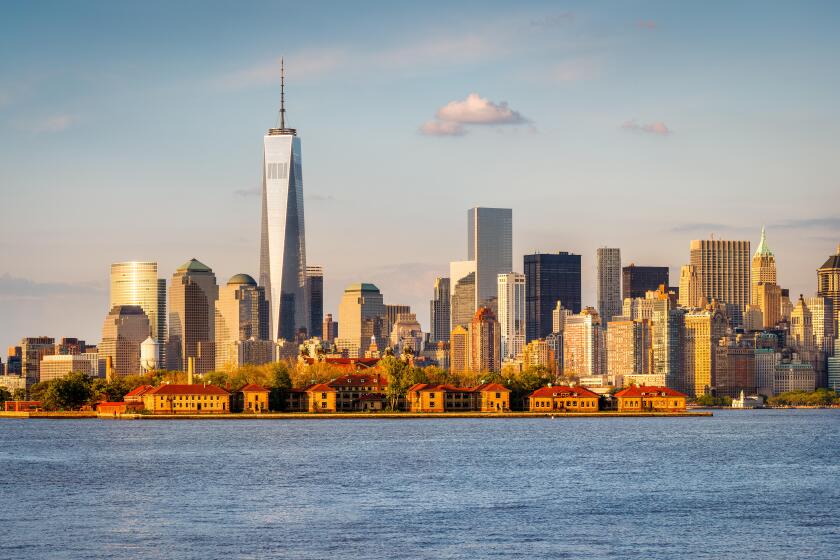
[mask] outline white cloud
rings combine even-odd
[[[420,128],[420,132],[423,134],[433,136],[462,136],[467,132],[461,123],[450,121],[442,121],[432,120],[423,124]]]
[[[439,109],[436,114],[437,118],[443,121],[449,121],[464,124],[520,124],[527,121],[520,113],[509,108],[507,102],[494,103],[476,93],[470,93],[465,100],[452,101]]]
[[[626,122],[622,126],[623,129],[636,132],[643,132],[658,135],[665,136],[669,135],[673,132],[664,122],[660,121],[644,124],[637,123],[634,119]]]

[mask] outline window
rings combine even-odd
[[[327,403],[326,402],[322,402],[321,404],[321,408],[324,409],[327,407]]]
[[[499,394],[497,391],[495,399],[496,398],[498,399],[501,398],[500,393]]]

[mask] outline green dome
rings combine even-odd
[[[210,268],[199,261],[193,258],[188,261],[179,267],[178,267],[177,271],[204,272],[213,272]]]
[[[257,282],[248,274],[241,273],[233,276],[228,280],[227,285],[244,285],[257,286]]]

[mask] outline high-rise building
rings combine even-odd
[[[271,339],[295,340],[300,330],[310,331],[309,325],[310,317],[307,283],[303,185],[302,178],[301,145],[296,129],[285,127],[284,80],[281,66],[281,100],[279,128],[270,128],[264,138],[264,161],[263,168],[260,273],[259,284],[265,288],[270,310],[269,323]]]
[[[439,277],[435,279],[433,297],[430,303],[430,342],[448,342],[451,329],[450,306],[450,278],[446,277]]]
[[[387,345],[387,333],[385,333],[385,307],[382,295],[377,287],[370,283],[356,283],[348,286],[343,294],[339,307],[339,320],[338,339],[347,341],[352,358],[353,348],[362,354],[370,345],[373,336],[378,347],[384,349]]]
[[[188,358],[195,358],[195,372],[200,374],[212,371],[215,366],[214,346],[215,342],[215,304],[218,297],[218,288],[215,275],[211,268],[195,259],[191,259],[176,269],[171,281],[169,293],[169,328],[166,353],[168,369],[182,371],[187,369]]]
[[[800,296],[791,314],[790,325],[790,330],[788,340],[789,344],[799,352],[806,352],[814,350],[816,347],[814,333],[812,313],[801,293]]]
[[[579,313],[581,309],[581,256],[566,252],[561,252],[554,254],[542,254],[538,253],[524,256],[524,271],[526,279],[526,337],[527,341],[539,338],[544,338],[552,332],[552,313],[558,301],[573,313]]]
[[[158,268],[156,262],[145,262],[131,261],[111,264],[110,277],[110,293],[109,310],[117,306],[140,306],[147,317],[151,327],[151,335],[160,345],[160,352],[159,363],[165,364],[166,318],[166,280],[158,277]]]
[[[763,328],[773,328],[778,324],[781,319],[781,311],[782,303],[780,287],[774,283],[760,282],[753,287],[753,296],[755,303],[762,312]]]
[[[104,373],[104,364],[101,368],[98,353],[94,352],[89,353],[65,354],[48,355],[43,357],[40,366],[40,378],[41,382],[57,379],[61,378],[72,372],[81,372],[86,374],[91,377],[100,377],[100,372]]]
[[[493,311],[487,307],[481,307],[475,314],[469,326],[469,343],[470,369],[474,372],[492,372],[501,370],[501,356],[500,351],[501,341],[499,324]]]
[[[714,388],[717,396],[738,397],[742,391],[746,394],[755,394],[758,388],[756,370],[756,350],[738,336],[723,336],[714,349]]]
[[[669,268],[660,266],[637,266],[631,263],[630,265],[622,269],[623,282],[622,289],[622,301],[631,298],[644,298],[647,291],[656,291],[660,285],[669,286]]]
[[[754,361],[756,384],[756,392],[767,397],[773,396],[773,392],[775,369],[776,364],[779,356],[774,348],[758,347],[754,349]]]
[[[23,351],[21,346],[9,346],[7,353],[7,361],[5,369],[5,375],[10,376],[18,376],[22,375]]]
[[[818,270],[817,295],[830,299],[834,310],[835,332],[838,332],[838,321],[840,321],[840,245],[838,245],[836,254],[829,257],[823,265]]]
[[[557,301],[556,305],[552,313],[552,333],[562,333],[565,327],[565,319],[572,314],[571,310],[564,307],[561,301]]]
[[[476,278],[475,283],[475,305],[473,312],[484,306],[495,308],[498,275],[513,270],[512,251],[512,209],[475,207],[468,210],[468,260],[475,261]]]
[[[310,319],[309,323],[310,327],[309,336],[323,338],[323,301],[324,291],[323,284],[324,280],[323,273],[323,268],[320,266],[307,266],[307,283],[309,294],[309,307]]]
[[[607,352],[607,373],[611,375],[622,376],[633,374],[650,374],[652,357],[651,350],[651,320],[639,320],[635,321],[626,317],[619,317],[610,322],[606,332]]]
[[[834,320],[835,314],[831,298],[820,296],[813,297],[805,298],[805,302],[811,314],[811,319],[813,334],[813,341],[815,350],[829,354],[833,351],[834,340],[836,335]]]
[[[600,317],[594,308],[588,307],[578,314],[567,317],[563,333],[564,369],[564,374],[568,376],[584,376],[601,375],[605,373],[605,344]]]
[[[750,276],[751,272],[750,241],[713,240],[692,240],[690,246],[690,264],[696,268],[700,297],[709,302],[715,300],[726,305],[726,312],[733,325],[740,326],[742,322],[742,314],[745,307],[750,301]]]
[[[55,346],[55,355],[76,355],[84,353],[87,351],[87,346],[84,340],[81,340],[77,338],[67,337],[63,337]]]
[[[614,316],[620,316],[622,311],[621,282],[622,271],[621,264],[620,249],[603,247],[596,250],[596,288],[597,310],[605,326]]]
[[[55,339],[51,337],[42,336],[40,337],[26,337],[22,339],[20,344],[21,352],[21,374],[26,380],[27,387],[40,381],[40,363],[44,356],[55,354]]]
[[[522,354],[522,364],[524,368],[535,367],[541,367],[547,369],[552,375],[556,375],[557,361],[553,345],[548,342],[544,339],[537,339],[528,343],[524,348]]]
[[[401,355],[409,351],[412,355],[417,356],[423,352],[425,336],[419,323],[414,313],[402,313],[397,316],[390,334],[390,344],[396,354]]]
[[[625,299],[623,304],[622,317],[628,318],[635,321],[644,320],[652,321],[653,317],[653,313],[655,297],[658,292],[647,292],[645,296],[640,298]]]
[[[469,331],[461,325],[456,325],[452,331],[450,337],[450,368],[453,373],[464,373],[470,370],[470,338]]]
[[[510,272],[505,274],[498,274],[498,316],[501,332],[501,354],[503,359],[512,359],[520,356],[525,344],[525,274]]]
[[[652,329],[653,374],[664,376],[668,387],[685,392],[690,388],[686,387],[683,371],[683,344],[685,333],[685,310],[677,307],[673,297],[661,290],[647,299],[653,300]]]
[[[476,309],[475,305],[476,283],[476,263],[473,259],[466,261],[456,261],[450,263],[450,311],[451,329],[460,324],[466,328],[472,320]]]
[[[225,286],[219,290],[219,297],[215,304],[215,369],[222,370],[228,367],[236,367],[251,363],[265,363],[262,361],[248,361],[248,358],[258,358],[262,355],[272,355],[274,341],[269,339],[269,310],[264,288],[258,285],[252,277],[246,274],[238,274],[231,277]],[[262,349],[262,353],[257,348]]]
[[[715,369],[715,349],[719,344],[720,339],[726,335],[727,321],[719,307],[710,307],[706,309],[693,309],[684,315],[683,378],[680,382],[685,392],[691,396],[698,396],[711,393],[715,386],[713,377]]]
[[[827,387],[835,391],[840,392],[840,337],[835,339],[834,344],[833,355],[827,359]]]
[[[757,286],[760,284],[777,284],[777,275],[775,258],[773,253],[767,245],[765,228],[762,226],[760,241],[755,253],[752,258],[751,265],[751,303],[757,304]]]
[[[400,315],[411,314],[411,309],[409,305],[395,304],[385,304],[385,312],[383,330],[383,334],[388,338],[398,320]]]
[[[104,361],[111,357],[114,373],[121,376],[141,374],[141,345],[150,335],[152,331],[151,322],[140,305],[114,305],[104,321],[102,332],[102,338],[99,348],[99,355]]]
[[[333,343],[338,335],[338,323],[333,320],[332,314],[326,314],[323,323],[323,338],[326,342]]]
[[[699,284],[696,267],[692,265],[683,265],[680,270],[679,289],[679,304],[681,307],[692,308],[701,307]]]

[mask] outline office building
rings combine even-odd
[[[425,336],[420,325],[414,313],[402,313],[397,316],[390,334],[390,344],[396,354],[401,355],[408,353],[414,356],[418,356],[423,352]]]
[[[607,374],[617,376],[624,376],[632,374],[650,374],[652,363],[652,337],[650,320],[633,320],[626,317],[619,317],[609,322],[606,334],[607,349],[606,353],[607,361]]]
[[[522,364],[524,368],[544,368],[553,375],[557,375],[557,359],[555,355],[554,345],[543,339],[537,339],[528,343],[524,348],[522,352]]]
[[[773,253],[767,245],[765,228],[762,226],[760,241],[755,253],[752,258],[751,265],[751,303],[757,304],[756,293],[756,289],[759,284],[777,284],[777,275],[775,257]]]
[[[759,347],[754,348],[754,361],[756,385],[756,393],[768,397],[773,396],[775,369],[777,363],[780,356],[777,352],[775,348]]]
[[[823,297],[830,299],[832,303],[832,308],[835,314],[835,332],[838,332],[838,321],[840,317],[840,245],[838,245],[836,254],[829,257],[823,265],[818,270],[817,295]]]
[[[683,363],[683,348],[685,333],[685,310],[677,307],[673,297],[663,289],[655,293],[649,294],[653,309],[651,322],[653,362],[652,374],[663,376],[668,387],[684,392],[688,389],[685,382]]]
[[[791,314],[789,331],[788,344],[799,352],[808,352],[816,349],[812,313],[801,293],[800,296]]]
[[[571,310],[564,307],[561,301],[557,301],[556,305],[552,313],[552,333],[562,333],[565,327],[565,319],[572,314]]]
[[[840,337],[835,339],[834,344],[833,355],[827,358],[827,387],[837,392],[840,392]]]
[[[753,298],[762,315],[763,324],[763,328],[767,329],[776,327],[781,319],[781,312],[782,304],[781,289],[776,283],[770,283],[760,282],[753,287]]]
[[[475,305],[476,289],[476,263],[473,259],[466,261],[456,261],[450,263],[450,312],[451,328],[460,325],[466,328],[472,320],[476,309]]]
[[[620,316],[622,311],[621,278],[622,274],[620,249],[603,247],[596,250],[596,291],[597,309],[605,327],[614,316]]]
[[[475,207],[468,210],[468,253],[467,260],[475,261],[475,303],[474,312],[484,305],[495,310],[495,306],[498,275],[513,271],[512,248],[512,209]]]
[[[323,338],[323,308],[324,286],[323,268],[320,266],[307,266],[307,283],[309,295],[309,309],[310,317],[309,324],[310,326],[309,337],[316,337]]]
[[[726,305],[726,312],[733,325],[738,326],[742,325],[742,313],[745,307],[750,301],[750,284],[751,266],[750,241],[713,240],[692,240],[690,246],[690,264],[696,268],[699,287],[699,296],[709,302],[715,300]]]
[[[669,286],[669,268],[660,266],[637,266],[631,263],[630,265],[622,269],[622,301],[631,298],[644,298],[647,291],[656,291],[660,285]]]
[[[22,339],[20,344],[21,352],[21,374],[26,380],[27,388],[32,385],[40,381],[40,363],[44,356],[55,354],[55,339],[51,337],[42,336],[40,337],[26,337]]]
[[[385,314],[383,332],[386,337],[389,336],[398,320],[399,316],[409,314],[411,313],[411,309],[409,305],[393,304],[385,304]]]
[[[215,360],[214,369],[219,370],[240,366],[250,363],[258,364],[271,361],[274,341],[269,339],[269,308],[264,289],[248,274],[238,274],[231,277],[223,288],[219,289],[219,297],[215,304]]]
[[[450,306],[450,277],[439,277],[435,279],[432,301],[430,301],[430,342],[448,342],[451,329]]]
[[[696,267],[692,265],[683,265],[680,270],[679,291],[679,299],[678,297],[679,306],[689,308],[701,307],[699,284]]]
[[[691,396],[699,396],[711,393],[715,386],[713,377],[715,369],[715,349],[718,345],[721,338],[726,335],[727,319],[718,306],[710,306],[705,309],[693,309],[684,315],[683,376],[679,383],[682,387],[682,391]]]
[[[214,346],[215,342],[215,305],[218,298],[218,288],[215,275],[209,267],[195,259],[191,259],[179,267],[173,275],[169,292],[169,328],[166,353],[168,370],[186,371],[188,358],[195,358],[195,373],[202,374],[213,370],[215,366]]]
[[[55,346],[55,355],[72,355],[85,353],[88,348],[85,341],[77,338],[69,337],[63,337]]]
[[[727,396],[733,398],[738,397],[742,391],[747,395],[756,393],[758,387],[756,371],[756,353],[754,348],[746,341],[737,336],[723,336],[714,349],[715,354],[714,369],[714,389],[716,396]]]
[[[323,323],[323,340],[329,343],[333,343],[338,335],[338,323],[333,320],[332,314],[326,314]]]
[[[820,296],[804,298],[805,304],[810,312],[814,347],[817,351],[829,354],[833,351],[834,341],[836,336],[834,316],[835,318],[835,312],[831,298]]]
[[[581,312],[581,256],[566,252],[561,252],[554,254],[542,254],[538,253],[524,256],[524,272],[526,279],[526,341],[547,337],[552,331],[552,313],[558,301],[574,314]]]
[[[48,381],[61,378],[72,372],[80,372],[84,373],[90,377],[97,377],[104,376],[104,363],[100,364],[100,359],[98,353],[92,351],[91,353],[69,354],[57,354],[44,356],[40,365],[40,378],[41,382]]]
[[[110,311],[104,322],[102,332],[102,338],[99,348],[99,355],[104,361],[111,357],[114,373],[120,376],[141,374],[141,344],[149,337],[152,330],[151,322],[140,305],[115,305]]]
[[[271,128],[264,137],[260,269],[259,285],[265,288],[270,310],[269,319],[270,338],[294,341],[300,331],[310,332],[309,298],[307,292],[307,276],[301,152],[301,143],[295,129],[285,127],[284,78],[281,69],[281,99],[279,128]]]
[[[605,344],[600,318],[596,310],[592,307],[588,307],[578,314],[567,317],[563,335],[563,366],[565,375],[579,377],[605,374]]]
[[[354,348],[358,356],[362,354],[370,346],[372,336],[378,348],[384,349],[387,345],[387,334],[385,330],[385,307],[382,295],[377,287],[370,283],[356,283],[346,287],[339,306],[339,320],[338,339],[343,340],[352,356]]]
[[[461,325],[457,325],[452,331],[450,337],[450,370],[454,373],[464,373],[470,371],[470,335],[468,330]]]
[[[161,343],[159,363],[165,363],[166,333],[166,280],[158,277],[158,268],[156,262],[146,262],[132,261],[112,264],[110,274],[110,293],[109,310],[117,306],[140,306],[147,317],[151,327],[151,336]]]
[[[501,370],[501,338],[500,327],[495,315],[489,307],[482,307],[475,314],[469,326],[469,342],[470,370],[476,372],[492,372]]]
[[[783,351],[776,365],[774,375],[774,394],[779,394],[784,392],[799,391],[811,392],[815,390],[816,386],[816,373],[812,364],[801,360],[797,354],[787,351]]]
[[[498,274],[498,316],[501,332],[501,347],[502,359],[514,359],[521,355],[525,342],[525,274],[510,272],[505,274]]]

